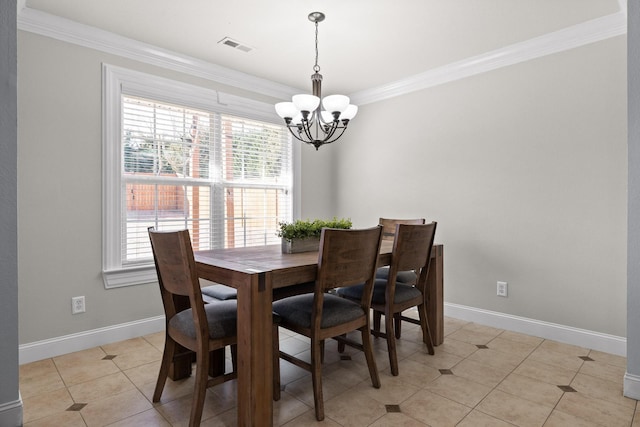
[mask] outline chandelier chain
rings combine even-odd
[[[316,73],[320,72],[320,67],[318,64],[318,23],[316,20],[315,25],[315,64],[313,68]]]

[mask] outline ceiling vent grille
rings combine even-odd
[[[254,49],[253,48],[247,45],[241,43],[228,37],[226,37],[221,40],[217,43],[220,44],[225,45],[235,49],[237,49],[244,52],[249,52]]]

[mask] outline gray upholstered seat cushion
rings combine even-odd
[[[228,301],[221,301],[214,304],[206,304],[204,307],[209,326],[210,338],[215,339],[236,335],[237,313],[237,304],[235,300]],[[195,339],[196,335],[193,319],[192,308],[179,313],[169,321],[170,326],[190,337]]]
[[[408,270],[410,271],[401,271],[397,273],[396,278],[397,282],[405,283],[407,284],[411,284],[415,283],[417,279],[417,275],[414,271]],[[377,269],[376,274],[376,279],[382,279],[387,280],[388,278],[390,268],[387,266]]]
[[[220,284],[216,284],[200,288],[202,294],[216,299],[221,300],[237,299],[237,293],[236,289]]]
[[[204,303],[208,304],[215,303],[223,301],[216,298],[212,297],[211,297],[205,294],[202,294],[202,298],[204,302]]]
[[[311,328],[311,316],[314,299],[314,294],[303,294],[282,299],[273,303],[273,311],[279,315],[284,322],[307,328]],[[321,324],[321,328],[328,328],[340,324],[354,320],[365,315],[359,304],[353,302],[330,294],[325,294],[323,302],[323,312]]]
[[[421,295],[420,291],[413,286],[402,283],[396,282],[395,296],[394,303],[400,303]],[[385,304],[385,293],[387,282],[387,280],[377,279],[375,281],[372,299],[372,303],[379,304]],[[363,284],[349,287],[344,287],[337,290],[338,295],[357,300],[361,299],[364,286]]]

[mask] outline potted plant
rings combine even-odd
[[[293,253],[313,251],[317,251],[319,248],[320,237],[322,228],[329,228],[350,229],[352,225],[351,219],[338,219],[335,217],[331,220],[322,220],[318,219],[312,220],[297,220],[293,222],[280,222],[277,235],[282,238],[282,253]]]

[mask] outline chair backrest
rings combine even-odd
[[[383,218],[379,218],[379,223],[383,228],[383,240],[393,240],[395,235],[396,229],[396,224],[425,224],[425,218],[413,219],[399,219]]]
[[[361,301],[361,306],[364,314],[368,315],[371,305],[375,275],[382,237],[382,226],[363,229],[336,229],[324,228],[321,233],[320,245],[318,259],[318,271],[314,294],[314,305],[312,313],[312,329],[316,331],[320,330],[325,292],[334,288],[351,286],[365,283],[364,289]]]
[[[179,312],[189,308],[194,308],[193,313],[197,331],[199,327],[208,328],[207,321],[202,322],[198,319],[206,319],[203,303],[189,231],[184,230],[169,232],[159,232],[150,227],[148,231],[152,249],[167,322]]]
[[[321,286],[321,291],[326,291],[338,287],[360,284],[374,278],[380,247],[382,227],[378,226],[373,228],[363,229],[351,229],[347,230],[326,228],[322,230],[320,243],[318,263],[318,282]]]
[[[417,285],[419,288],[425,285],[429,267],[432,248],[433,246],[437,223],[432,222],[428,224],[404,224],[398,223],[396,226],[395,237],[389,274],[389,278],[395,278],[397,273],[401,271],[414,270],[419,274]],[[389,285],[394,286],[395,280],[390,280]]]

